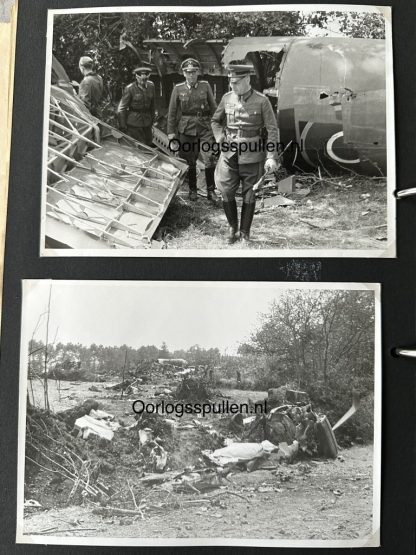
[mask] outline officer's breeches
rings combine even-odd
[[[189,166],[195,166],[199,155],[200,154],[202,160],[205,168],[215,167],[216,161],[212,146],[214,142],[214,138],[211,132],[202,130],[199,135],[193,136],[182,134],[179,135],[180,147],[180,156],[187,161]]]
[[[235,200],[235,195],[241,183],[242,187],[243,202],[247,204],[251,204],[255,202],[255,194],[253,191],[253,187],[264,173],[263,169],[264,165],[262,161],[253,163],[243,164],[238,164],[238,155],[236,152],[232,157],[228,158],[221,154],[215,173],[215,181],[224,201],[229,202]]]

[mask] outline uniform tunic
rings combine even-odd
[[[265,95],[252,89],[239,97],[236,93],[230,92],[225,94],[212,118],[212,128],[216,141],[224,145],[216,169],[216,182],[224,201],[233,201],[241,181],[242,185],[243,201],[249,204],[255,202],[255,195],[252,188],[264,173],[264,164],[266,157],[275,159],[277,155],[278,133],[276,119],[270,102]],[[266,143],[273,143],[277,147],[269,153],[264,147],[264,130],[268,130]],[[242,148],[240,152],[236,152],[232,148],[226,149],[227,144]]]
[[[215,166],[216,158],[212,149],[214,139],[210,123],[212,116],[216,109],[216,104],[211,87],[207,81],[199,80],[192,87],[185,82],[176,85],[173,89],[169,105],[167,127],[168,134],[177,134],[181,146],[180,154],[191,166],[195,167],[199,152],[206,168]]]
[[[152,145],[152,129],[155,113],[155,88],[153,82],[147,80],[146,87],[143,87],[136,82],[129,84],[125,89],[117,110],[120,128],[127,128],[127,134],[139,141],[147,145]]]
[[[85,75],[79,86],[79,97],[93,116],[99,117],[99,112],[98,108],[103,94],[103,80],[101,76],[94,72],[92,72],[86,75]]]

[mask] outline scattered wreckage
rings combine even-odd
[[[337,458],[338,446],[327,417],[313,411],[307,393],[287,389],[283,398],[285,404],[280,404],[282,397],[277,390],[269,390],[268,401],[273,408],[267,414],[242,417],[244,415],[224,416],[208,424],[201,418],[174,419],[157,414],[136,414],[131,425],[101,409],[96,399],[87,399],[81,404],[56,414],[29,406],[27,416],[26,464],[31,464],[32,471],[40,468],[72,485],[66,502],[80,503],[87,501],[95,514],[140,518],[191,503],[217,503],[219,496],[228,495],[240,497],[248,502],[244,487],[236,491],[236,475],[245,472],[269,472],[273,483],[260,487],[258,491],[281,491],[275,486],[290,479],[293,472],[309,472],[308,461],[316,465],[318,459]],[[42,507],[42,494],[35,500],[36,492],[29,488],[26,510],[35,511]],[[357,399],[351,408],[334,427],[342,424],[357,410]],[[134,483],[115,471],[120,466],[125,467],[128,477],[134,476]],[[131,496],[134,508],[125,508],[125,495]],[[186,377],[181,378],[188,382],[192,378]],[[214,489],[218,492],[208,496]]]

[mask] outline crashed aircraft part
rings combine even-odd
[[[223,65],[245,59],[254,65],[258,87],[274,101],[278,118],[281,143],[286,145],[294,139],[293,148],[282,157],[286,167],[290,170],[296,165],[307,171],[312,167],[324,167],[334,171],[353,168],[356,172],[366,175],[385,175],[387,166],[386,71],[386,40],[343,37],[257,37],[237,37],[230,40],[223,53]],[[267,71],[263,59],[270,59],[270,54],[274,55],[275,66]]]
[[[336,133],[328,140],[327,145],[327,151],[330,156],[332,159],[341,163],[348,164],[355,164],[360,163],[360,159],[358,158],[349,160],[347,159],[341,158],[334,153],[333,149],[333,145],[337,139],[343,137],[344,133],[345,132],[341,131]]]
[[[73,248],[142,248],[148,246],[169,204],[183,180],[186,169],[185,164],[154,149],[141,144],[92,116],[76,97],[58,87],[52,86],[51,91],[48,147],[46,211],[46,235],[49,239]]]
[[[330,424],[326,416],[322,416],[316,423],[315,428],[318,446],[318,455],[331,458],[336,458],[338,454],[338,447],[334,433]]]

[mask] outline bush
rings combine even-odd
[[[197,401],[202,401],[200,402],[208,401],[212,395],[212,393],[206,382],[201,379],[190,377],[185,376],[180,383],[177,388],[175,394],[176,399],[180,400]]]

